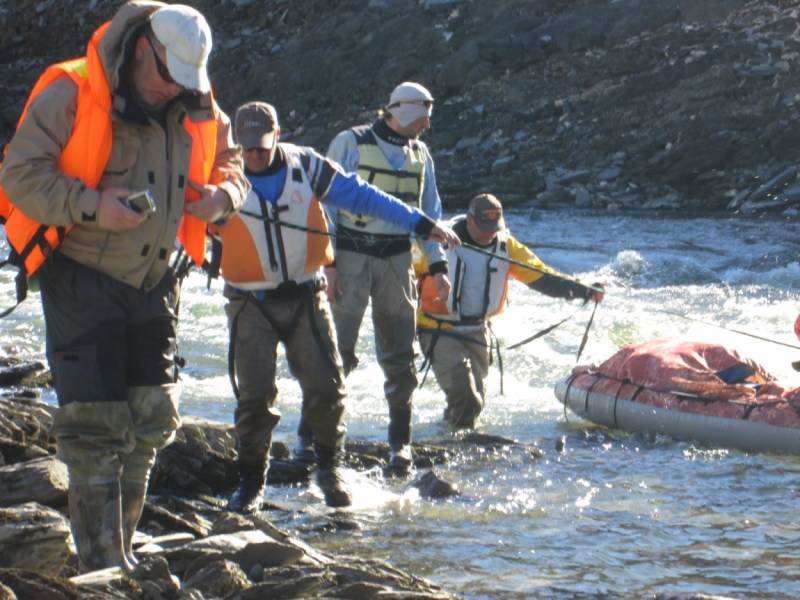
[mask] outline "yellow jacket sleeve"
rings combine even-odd
[[[515,279],[527,285],[532,289],[549,296],[570,299],[577,298],[584,299],[590,294],[591,290],[577,280],[561,273],[544,264],[530,249],[516,239],[509,235],[507,241],[507,247],[510,259],[532,266],[539,271],[527,269],[512,263],[509,269],[509,275]]]

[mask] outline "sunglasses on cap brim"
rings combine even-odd
[[[411,101],[402,101],[394,103],[389,105],[388,108],[392,108],[397,107],[403,104],[413,104],[422,106],[429,109],[433,107],[433,100],[413,100]]]

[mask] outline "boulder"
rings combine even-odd
[[[421,496],[429,498],[439,498],[459,495],[460,493],[457,487],[452,483],[442,478],[433,470],[428,471],[408,486],[419,490]]]
[[[185,588],[198,590],[207,596],[224,598],[253,586],[246,574],[236,563],[224,559],[213,562],[192,576],[188,578],[185,584]]]
[[[70,547],[69,543],[71,535],[69,523],[62,514],[52,509],[33,502],[7,508],[0,508],[0,565],[12,569],[24,569],[38,572],[48,575],[58,575],[65,565],[70,554]]]
[[[0,507],[7,507],[28,502],[37,502],[44,505],[56,507],[65,505],[67,501],[68,479],[66,465],[53,456],[47,456],[20,463],[0,467]]]

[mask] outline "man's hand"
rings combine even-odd
[[[97,223],[100,228],[110,231],[122,231],[136,227],[140,224],[147,218],[146,214],[138,213],[125,206],[121,200],[133,194],[131,190],[123,188],[107,188],[101,192],[101,197],[97,212]]]
[[[449,298],[451,290],[451,284],[446,274],[442,273],[437,273],[433,276],[437,289],[437,295],[433,300],[434,303],[441,303],[446,302]]]
[[[201,220],[207,222],[214,222],[220,219],[231,207],[231,199],[227,192],[220,188],[214,185],[201,185],[189,180],[188,185],[202,196],[199,200],[184,203],[184,212]]]
[[[327,295],[330,303],[335,304],[337,300],[342,298],[341,282],[336,268],[332,266],[325,266],[324,271],[327,281]]]
[[[440,243],[447,246],[452,251],[456,245],[461,245],[461,241],[451,229],[443,224],[437,223],[431,231],[429,239]]]
[[[590,289],[587,297],[587,301],[594,301],[598,303],[602,303],[604,298],[604,292],[598,292]],[[592,287],[599,288],[605,291],[605,284],[597,282],[592,284]]]

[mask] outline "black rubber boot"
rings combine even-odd
[[[261,508],[262,498],[266,483],[266,475],[268,464],[266,461],[258,463],[239,463],[239,485],[229,500],[227,507],[228,511],[245,514],[258,512]]]
[[[390,419],[388,431],[389,453],[389,467],[393,469],[409,471],[413,465],[411,444],[412,434],[411,418],[412,414],[410,409],[406,410],[394,409],[390,408]]]
[[[352,498],[343,479],[341,471],[341,450],[322,446],[315,443],[316,465],[316,483],[323,493],[327,505],[331,507],[345,507],[352,505]]]
[[[313,442],[313,433],[301,417],[297,432],[298,440],[293,452],[294,458],[299,461],[306,462],[314,462],[315,456]]]

